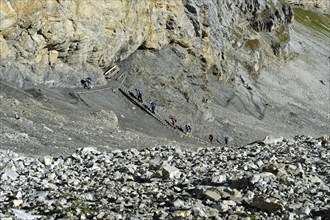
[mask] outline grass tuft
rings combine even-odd
[[[294,16],[296,21],[306,26],[314,29],[326,35],[326,36],[330,36],[330,15],[328,14],[324,14],[308,10],[305,10],[301,8],[294,8]]]
[[[259,46],[259,40],[257,39],[250,39],[245,42],[245,47],[253,51],[256,51]]]

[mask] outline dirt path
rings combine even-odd
[[[81,89],[52,89],[40,87],[33,87],[25,91],[19,90],[13,87],[7,87],[2,84],[1,95],[1,131],[0,145],[2,149],[8,149],[33,155],[54,154],[68,154],[80,147],[86,147],[91,146],[96,147],[101,150],[105,150],[115,148],[141,148],[162,145],[173,145],[185,147],[200,147],[201,144],[192,139],[183,138],[179,133],[167,128],[148,114],[128,100],[124,95],[117,90],[113,91],[116,86],[117,82],[108,83],[108,88],[95,88],[89,91]]]

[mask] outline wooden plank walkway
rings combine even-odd
[[[104,75],[106,79],[109,79],[121,70],[120,69],[117,65],[115,65],[111,67],[105,72],[104,72],[103,76]]]
[[[162,116],[156,113],[153,113],[150,108],[149,105],[149,103],[142,103],[138,101],[136,96],[134,95],[132,91],[129,91],[127,87],[123,86],[119,88],[119,91],[121,91],[125,97],[126,97],[133,103],[139,107],[147,113],[153,117],[162,124],[169,129],[170,129],[180,134],[181,134],[182,137],[187,138],[193,139],[197,142],[204,144],[209,144],[209,142],[207,142],[197,137],[189,135],[187,137],[183,128],[177,125],[172,125],[172,123],[168,120],[166,119]]]
[[[137,98],[132,91],[129,91],[127,87],[122,84],[125,80],[127,76],[124,73],[117,77],[116,81],[117,81],[121,78],[123,78],[122,82],[121,82],[117,88],[109,87],[109,86],[96,89],[92,89],[80,91],[72,92],[71,96],[72,96],[80,100],[88,106],[91,107],[88,103],[86,103],[82,97],[81,98],[80,94],[92,93],[106,90],[111,89],[114,93],[117,89],[118,90],[127,98],[134,104],[140,108],[148,114],[154,118],[166,127],[172,130],[178,134],[183,138],[190,139],[196,140],[195,141],[204,145],[210,144],[210,143],[195,136],[190,135],[186,137],[186,134],[185,129],[181,126],[177,125],[173,125],[169,119],[165,119],[164,117],[160,115],[155,112],[155,113],[152,112],[150,106],[149,108],[149,103],[142,102],[139,102]],[[114,69],[114,66],[107,71]]]

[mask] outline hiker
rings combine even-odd
[[[186,136],[189,136],[190,132],[191,134],[192,128],[189,124],[188,124],[185,126],[186,130]]]
[[[210,133],[209,138],[210,142],[213,143],[213,135],[211,134]]]
[[[150,104],[152,113],[155,113],[156,103],[157,102],[154,101],[150,102]]]
[[[228,144],[229,138],[230,137],[226,136],[224,138],[226,146]]]
[[[142,103],[143,102],[142,95],[141,91],[139,89],[135,89],[136,92],[136,96],[139,102]]]
[[[172,124],[174,127],[177,121],[174,117],[171,117]]]
[[[85,80],[81,80],[81,84],[82,83],[84,88],[87,89],[91,89],[92,87],[92,79],[89,77],[88,76]]]

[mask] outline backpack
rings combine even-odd
[[[139,89],[135,89],[137,96],[138,96],[142,95],[141,91]]]

